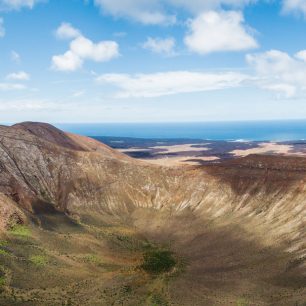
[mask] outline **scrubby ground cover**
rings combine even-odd
[[[58,219],[51,216],[47,226],[31,224],[10,230],[0,238],[0,305],[40,306],[75,305],[102,305],[153,306],[188,305],[281,306],[305,306],[305,280],[302,276],[297,277],[295,272],[299,265],[287,254],[247,239],[239,227],[204,222],[204,220],[188,214],[169,218],[170,214],[141,210],[134,214],[132,220],[121,220],[113,216],[105,216],[98,222],[74,222],[63,216]]]

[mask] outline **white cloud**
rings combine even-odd
[[[58,29],[57,29],[55,33],[57,38],[62,39],[72,39],[77,37],[81,35],[80,31],[72,26],[70,23],[62,23]]]
[[[0,0],[0,9],[3,10],[18,10],[25,7],[26,8],[33,8],[35,4],[41,1],[42,0]]]
[[[295,57],[298,59],[306,62],[306,50],[302,50],[298,52],[295,54]]]
[[[110,14],[116,17],[126,17],[145,24],[172,24],[176,22],[176,16],[172,14],[168,14],[167,11],[179,8],[185,9],[195,14],[205,11],[232,7],[237,8],[257,1],[255,0],[188,0],[190,1],[182,0],[124,0],[126,1],[118,0],[95,0],[95,4],[100,7],[103,12]]]
[[[77,54],[80,58],[85,59],[90,59],[94,61],[101,62],[109,61],[115,57],[119,56],[119,50],[118,44],[114,41],[103,41],[95,44],[90,40],[83,36],[79,36],[79,37],[72,41],[70,45],[70,48],[73,53]]]
[[[4,22],[3,18],[0,18],[0,37],[4,37],[6,32],[4,26]]]
[[[112,84],[120,90],[115,96],[119,98],[138,97],[154,97],[184,93],[203,92],[205,91],[216,90],[241,86],[243,82],[247,80],[248,76],[238,73],[233,72],[215,73],[207,73],[183,71],[176,71],[172,72],[168,72],[149,74],[127,75],[129,74],[105,74],[100,76],[96,79],[99,84]]]
[[[286,13],[301,13],[306,16],[306,1],[304,0],[283,0],[283,12]]]
[[[264,90],[272,92],[278,98],[295,98],[306,97],[306,50],[302,50],[293,55],[277,50],[273,50],[266,52],[246,55],[246,60],[249,66],[252,70],[248,73],[230,72],[223,71],[219,73],[180,71],[165,72],[144,74],[103,74],[95,78],[100,85],[111,85],[116,89],[115,93],[115,97],[120,98],[144,98],[187,93],[202,92],[216,90],[222,90],[228,88],[234,88],[242,86],[254,86]]]
[[[52,68],[56,70],[63,71],[74,71],[82,67],[84,60],[92,60],[98,62],[105,62],[110,60],[119,56],[119,47],[116,41],[103,41],[96,43],[94,43],[89,39],[81,35],[80,31],[72,27],[71,25],[67,26],[67,24],[62,28],[63,24],[59,29],[61,29],[60,36],[66,38],[70,37],[71,39],[74,35],[78,35],[70,42],[70,47],[68,51],[61,55],[56,55],[52,57]]]
[[[12,50],[10,54],[11,60],[16,63],[19,63],[21,61],[21,57],[16,51]]]
[[[284,83],[277,83],[275,84],[266,84],[268,85],[263,84],[262,87],[264,89],[272,91],[276,93],[276,97],[279,98],[284,98],[282,97],[289,98],[296,96],[297,92],[297,88],[293,85],[288,84]]]
[[[146,41],[142,45],[143,48],[151,51],[155,53],[169,55],[167,56],[174,55],[175,53],[174,49],[176,43],[174,38],[170,37],[171,38],[164,38],[166,39],[148,37]]]
[[[12,73],[6,76],[8,77],[5,77],[9,80],[26,81],[30,79],[30,75],[27,73],[23,71],[19,71],[21,72]]]
[[[301,51],[292,56],[284,52],[276,50],[272,50],[267,52],[257,54],[247,55],[247,61],[255,70],[257,78],[256,82],[259,87],[277,92],[283,97],[290,98],[306,94],[306,50]]]
[[[77,70],[82,67],[83,63],[83,61],[80,57],[69,50],[70,51],[68,51],[62,55],[56,55],[52,57],[52,67],[54,70],[65,71],[73,71]]]
[[[212,52],[225,51],[237,51],[250,49],[258,46],[256,40],[252,37],[244,23],[244,19],[241,12],[231,11],[226,12],[224,11],[219,12],[213,11],[203,13],[189,22],[189,29],[190,33],[185,37],[185,43],[191,51],[201,54],[207,54]]]
[[[116,17],[126,17],[135,20],[144,24],[172,24],[176,22],[175,16],[171,15],[165,13],[160,1],[158,0],[145,0],[147,1],[139,0],[124,0],[126,1],[118,0],[95,0],[95,4],[100,7],[103,12],[108,13]]]

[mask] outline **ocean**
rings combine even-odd
[[[76,124],[54,124],[59,128],[63,130],[87,136],[91,136],[95,137],[99,136],[118,137],[142,138],[147,139],[192,139],[215,140],[240,141],[281,141],[306,140],[306,120],[287,120],[285,121],[262,121],[228,122],[177,123],[122,123]]]

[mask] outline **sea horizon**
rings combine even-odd
[[[55,123],[54,125],[59,128],[66,131],[86,136],[97,137],[141,138],[146,139],[189,139],[223,141],[280,141],[298,141],[306,139],[306,119],[300,119],[298,120],[281,120],[235,121],[188,122],[171,122],[149,123],[134,123],[130,122],[126,123]]]

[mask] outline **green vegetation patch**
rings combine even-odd
[[[16,225],[8,232],[11,234],[15,236],[26,238],[31,237],[31,232],[29,228],[24,225]]]
[[[161,295],[157,293],[153,293],[150,299],[150,305],[155,306],[168,306],[169,304],[165,298]]]
[[[241,298],[236,301],[236,306],[247,306],[250,304],[243,298]]]
[[[80,258],[81,261],[86,263],[89,264],[95,265],[106,270],[111,271],[115,271],[119,269],[120,267],[120,265],[115,264],[111,262],[107,262],[103,260],[104,259],[99,256],[94,254],[86,254]]]
[[[10,254],[5,250],[3,249],[0,249],[0,257],[1,255],[6,256]]]
[[[8,245],[8,242],[4,240],[0,240],[0,247],[4,247]]]
[[[83,259],[84,261],[89,263],[98,264],[102,262],[101,259],[101,258],[94,254],[88,254],[84,256]]]
[[[5,286],[6,282],[6,278],[4,276],[0,276],[0,288],[4,286]]]
[[[4,286],[7,284],[6,275],[2,266],[0,266],[0,292],[2,291]]]
[[[149,250],[144,254],[143,259],[143,263],[141,266],[142,269],[149,273],[156,274],[164,273],[170,271],[174,268],[176,264],[176,260],[173,255],[172,251],[161,249],[156,249],[158,248]]]
[[[34,255],[29,258],[30,262],[36,266],[41,267],[45,266],[46,264],[47,266],[48,261],[46,257],[47,256],[39,255]]]

